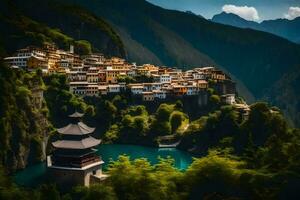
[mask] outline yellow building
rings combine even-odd
[[[173,94],[176,96],[181,96],[187,94],[187,86],[181,85],[174,85],[173,88]]]
[[[126,75],[128,71],[129,70],[123,69],[110,69],[112,68],[106,70],[106,82],[109,83],[115,83],[119,82],[117,81],[119,77],[122,73],[123,76],[125,74]]]
[[[46,58],[34,56],[32,56],[28,59],[27,64],[28,70],[34,70],[38,68],[41,68],[43,70],[47,70],[48,72],[48,68],[49,66],[47,61]]]
[[[205,80],[199,80],[198,79],[197,84],[198,89],[207,89],[208,87],[208,82]]]
[[[58,49],[55,44],[48,43],[44,43],[43,48],[43,49],[46,53],[47,59],[48,59],[49,69],[53,70],[54,69],[58,67],[57,64],[60,60],[61,58],[59,54],[58,53]]]

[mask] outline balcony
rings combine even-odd
[[[96,155],[91,155],[93,156],[89,156],[80,158],[71,158],[63,157],[65,158],[59,157],[51,156],[51,159],[49,156],[49,164],[52,166],[60,167],[73,168],[78,168],[80,169],[95,163],[98,163],[102,161],[102,159],[101,157]],[[50,163],[51,161],[51,165]]]

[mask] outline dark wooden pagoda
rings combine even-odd
[[[72,123],[62,128],[56,130],[60,135],[60,139],[52,143],[54,150],[53,154],[47,157],[47,164],[48,170],[51,175],[55,180],[57,184],[62,185],[68,184],[68,186],[81,185],[88,186],[92,182],[98,182],[105,178],[106,176],[102,174],[102,164],[104,163],[99,155],[96,154],[97,149],[96,148],[101,142],[101,140],[96,139],[90,135],[96,130],[88,126],[81,121],[83,114],[76,112],[69,116]]]

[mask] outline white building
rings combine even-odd
[[[57,64],[61,67],[64,68],[71,68],[72,63],[68,60],[66,59],[62,59],[59,61],[58,62]]]
[[[198,93],[198,89],[196,85],[188,85],[187,87],[187,91],[186,95],[190,96],[195,95],[199,94]]]
[[[135,77],[137,74],[135,69],[132,69],[128,71],[127,74],[127,75],[131,77]]]
[[[128,87],[133,95],[141,95],[143,92],[144,88],[143,84],[129,84]]]
[[[87,73],[83,71],[71,71],[67,73],[67,74],[69,81],[73,82],[76,81],[82,82],[83,81],[87,81]]]
[[[111,93],[120,93],[121,89],[121,86],[119,84],[116,84],[112,85],[108,85],[108,92]]]
[[[70,88],[70,92],[74,94],[83,95],[87,94],[86,93],[87,87],[89,84],[88,82],[84,81],[77,81],[75,82],[70,82],[69,84]]]
[[[28,48],[18,50],[16,54],[13,56],[4,58],[4,61],[11,67],[16,67],[16,66],[20,68],[27,69],[27,63],[29,59],[29,58],[33,57],[33,56],[38,58],[45,59],[46,57],[46,53],[40,49],[39,48],[31,47],[26,47]]]
[[[152,83],[143,83],[143,91],[147,92],[151,92],[152,90]]]
[[[197,72],[199,73],[194,73],[193,76],[194,79],[199,80],[205,80],[206,79],[206,75],[202,72]]]
[[[162,99],[166,99],[166,92],[162,90],[153,90],[154,98]]]
[[[152,90],[161,90],[162,86],[162,83],[152,83]]]
[[[171,76],[168,74],[164,74],[160,75],[160,83],[171,83]]]
[[[106,85],[99,85],[98,88],[99,94],[102,95],[107,95],[108,91],[108,86]]]
[[[227,95],[222,95],[221,98],[222,102],[227,104],[232,105],[236,103],[235,98],[235,94],[225,94]]]

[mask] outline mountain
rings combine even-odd
[[[257,29],[254,27],[259,26],[259,23],[253,21],[249,21],[242,18],[237,15],[230,13],[223,12],[214,16],[213,17],[211,21],[218,23],[225,24],[225,25],[229,25],[242,28],[250,28]]]
[[[170,66],[174,66],[182,68],[209,65],[215,63],[243,82],[250,91],[258,99],[263,98],[267,91],[288,71],[296,66],[300,63],[300,46],[287,40],[269,33],[248,29],[242,29],[212,22],[188,13],[177,11],[164,9],[143,0],[131,0],[130,2],[123,0],[92,0],[88,1],[80,0],[64,0],[64,2],[73,3],[82,6],[96,15],[105,19],[111,24],[119,34],[124,44],[129,60],[141,63],[151,63]]]
[[[235,76],[242,80],[245,84],[256,97],[260,97],[264,92],[268,88],[289,68],[300,62],[300,46],[279,37],[270,34],[252,30],[246,30],[214,23],[196,16],[182,12],[164,9],[153,5],[143,0],[131,0],[130,2],[123,0],[99,0],[95,1],[71,0],[65,0],[82,6],[91,11],[96,15],[102,17],[111,23],[119,33],[124,43],[130,60],[134,60],[140,62],[152,62],[172,66],[182,67],[191,66],[191,67],[215,63],[221,66]]]
[[[252,21],[248,21],[242,18],[235,14],[222,12],[222,13],[215,15],[212,19],[213,22],[234,26],[242,28],[249,28],[262,31],[268,32],[282,37],[294,42],[299,43],[300,43],[300,17],[296,18],[293,20],[284,19],[268,20],[259,23]]]
[[[17,48],[22,48],[27,45],[40,45],[44,42],[55,42],[59,47],[67,49],[71,43],[78,49],[83,47],[85,51],[91,51],[102,52],[108,55],[114,55],[124,57],[125,55],[123,44],[117,33],[112,28],[112,27],[101,18],[94,15],[81,7],[64,4],[58,1],[53,1],[47,0],[41,1],[37,0],[33,0],[26,2],[19,0],[10,1],[8,0],[3,0],[0,4],[0,25],[1,31],[0,36],[0,43],[4,48],[0,51],[2,55],[13,53]]]
[[[188,14],[189,14],[197,16],[201,18],[205,18],[203,16],[195,13],[191,11],[187,10],[188,11],[184,11]]]
[[[292,69],[288,72],[280,79],[268,90],[264,96],[267,101],[272,102],[279,107],[284,111],[289,121],[293,123],[299,127],[300,123],[300,90],[299,86],[300,82],[300,69],[299,71],[300,66],[299,66],[294,69]]]
[[[58,1],[42,0],[32,0],[25,4],[20,0],[14,0],[16,8],[4,8],[1,21],[2,38],[9,38],[1,42],[5,44],[5,49],[9,47],[24,46],[25,40],[27,45],[33,40],[27,41],[32,36],[40,41],[47,40],[56,40],[63,45],[69,41],[88,40],[95,49],[110,55],[119,55],[123,57],[127,57],[130,61],[140,63],[150,63],[184,68],[212,65],[218,66],[229,73],[240,81],[239,85],[244,84],[257,99],[264,98],[275,84],[293,69],[299,70],[300,56],[300,46],[283,38],[264,32],[248,29],[243,29],[212,22],[190,13],[164,9],[154,5],[144,0],[90,0],[64,0]],[[31,22],[24,25],[21,16]],[[298,113],[300,109],[295,107]],[[2,0],[0,6],[4,4]],[[5,2],[12,2],[7,0]]]

